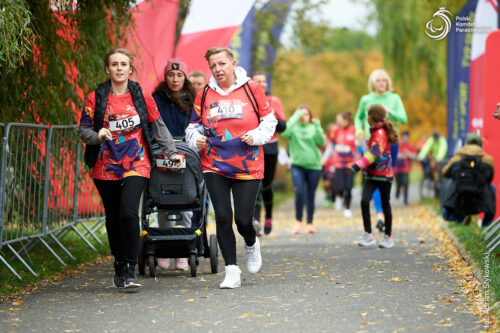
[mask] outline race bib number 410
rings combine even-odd
[[[242,118],[242,106],[240,105],[220,105],[210,109],[210,117],[215,118],[223,119],[236,118]]]
[[[121,131],[129,129],[131,129],[135,126],[139,125],[140,123],[140,119],[139,115],[134,115],[134,116],[114,121],[110,121],[109,123],[109,127],[110,131]]]

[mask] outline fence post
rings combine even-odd
[[[3,244],[3,236],[4,216],[4,212],[5,202],[4,204],[5,196],[5,191],[6,169],[6,160],[8,151],[7,142],[7,138],[10,127],[10,124],[6,124],[5,131],[2,136],[2,151],[0,165],[0,249],[2,249]]]
[[[79,166],[81,150],[81,144],[76,144],[77,148],[75,162],[75,171],[74,192],[74,207],[73,216],[74,223],[76,223],[78,218],[78,198],[79,186],[78,188],[80,174],[79,173]]]
[[[48,219],[48,212],[49,192],[50,180],[49,182],[50,170],[50,166],[51,144],[51,139],[53,131],[52,126],[48,130],[45,149],[45,162],[44,197],[43,203],[42,226],[42,233],[43,237],[46,236]]]

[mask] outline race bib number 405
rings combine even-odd
[[[139,115],[134,115],[134,116],[114,121],[110,121],[109,123],[109,127],[110,131],[121,131],[129,129],[131,129],[135,126],[139,125],[140,123],[140,119]]]
[[[221,119],[238,118],[242,118],[242,106],[240,105],[220,105],[210,109],[210,117],[215,118]]]

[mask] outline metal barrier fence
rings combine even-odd
[[[67,265],[52,247],[57,245],[69,258],[74,259],[70,251],[61,243],[61,239],[71,231],[76,233],[91,249],[96,250],[88,238],[89,236],[102,243],[95,233],[103,224],[103,212],[97,192],[82,163],[82,146],[77,131],[77,126],[51,126],[17,123],[9,123],[0,127],[2,138],[0,162],[0,259],[18,279],[23,279],[8,262],[17,258],[31,274],[38,276],[23,258],[22,254],[28,255],[29,251],[39,244],[43,245],[62,265]],[[13,256],[7,259],[7,249]]]
[[[481,235],[483,239],[483,242],[486,242],[486,246],[488,253],[489,254],[493,252],[496,248],[500,246],[500,218],[495,219],[497,220],[492,221],[490,225],[481,232]]]

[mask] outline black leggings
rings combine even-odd
[[[402,188],[403,192],[404,204],[407,205],[408,203],[408,196],[409,178],[409,174],[407,173],[397,173],[395,174],[396,184],[396,198],[399,198],[400,193]]]
[[[106,216],[106,228],[111,252],[116,261],[126,262],[134,265],[137,263],[140,232],[138,212],[140,198],[147,183],[148,179],[140,176],[132,176],[119,180],[102,180],[94,179],[94,182],[102,199]]]
[[[362,195],[361,206],[363,221],[365,232],[370,233],[372,232],[371,227],[370,206],[370,202],[372,198],[373,193],[377,187],[380,192],[382,204],[382,209],[384,214],[385,224],[385,234],[391,237],[392,221],[392,212],[390,202],[390,198],[391,182],[385,181],[380,181],[365,179],[364,181]]]
[[[214,173],[204,173],[205,178],[208,190],[215,212],[217,239],[226,265],[236,265],[236,241],[232,226],[233,216],[233,211],[231,205],[231,192],[234,204],[234,218],[238,231],[243,238],[248,246],[252,246],[255,242],[256,238],[256,232],[253,226],[252,221],[256,198],[260,183],[260,180],[242,180],[230,178]]]
[[[264,176],[260,190],[259,190],[254,212],[254,218],[260,221],[261,210],[262,200],[265,208],[265,219],[272,219],[273,197],[273,192],[272,183],[274,178],[277,162],[277,155],[273,154],[264,154],[264,161],[265,165],[264,172]]]
[[[346,209],[350,209],[350,207],[352,196],[351,192],[353,187],[353,180],[354,176],[352,172],[348,169],[336,169],[336,194],[344,199],[344,206]]]

